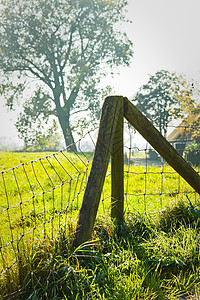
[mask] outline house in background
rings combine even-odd
[[[191,144],[193,140],[192,138],[192,134],[189,134],[188,130],[187,128],[189,127],[183,126],[186,124],[182,124],[182,123],[174,129],[169,135],[167,138],[168,142],[170,142],[177,151],[182,155],[184,150],[188,144]]]
[[[184,120],[171,132],[167,138],[168,142],[170,142],[178,152],[182,155],[184,150],[186,146],[190,145],[193,142],[197,142],[196,137],[197,130],[198,128],[196,124],[200,124],[199,120],[200,118],[200,106],[198,106],[196,110],[193,112]],[[200,127],[199,129],[199,139],[200,137]]]

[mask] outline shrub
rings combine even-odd
[[[184,157],[185,157],[187,161],[191,162],[194,166],[199,166],[200,164],[200,144],[195,143],[191,143],[193,144],[187,146],[184,151]]]

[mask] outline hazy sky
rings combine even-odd
[[[130,97],[136,92],[138,88],[148,80],[148,75],[153,74],[157,71],[163,69],[174,71],[181,72],[193,78],[198,81],[200,80],[200,20],[199,16],[200,8],[200,0],[129,0],[128,15],[133,24],[127,24],[123,27],[134,44],[134,55],[131,66],[120,70],[120,75],[115,77],[111,82],[115,89],[115,93]],[[16,136],[17,134],[13,124],[16,119],[16,114],[7,113],[1,104],[0,107],[0,136]]]
[[[130,38],[134,44],[134,56],[131,68],[127,70],[122,70],[120,77],[115,79],[118,93],[126,94],[129,97],[136,92],[139,86],[143,85],[148,78],[148,74],[154,74],[157,70],[164,69],[171,71],[175,71],[184,73],[198,81],[200,78],[200,20],[199,16],[200,8],[200,0],[129,0],[129,6],[128,17],[134,22],[130,25],[126,25],[126,30]]]

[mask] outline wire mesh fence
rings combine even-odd
[[[147,149],[129,148],[128,158],[126,155],[127,164],[125,167],[124,175],[125,181],[125,191],[126,207],[127,211],[134,211],[142,213],[154,214],[159,212],[167,206],[172,205],[176,205],[177,201],[186,199],[185,195],[190,196],[192,201],[196,203],[198,197],[191,186],[185,182],[185,180],[167,164],[162,158],[158,157],[152,159],[150,153],[154,151]],[[132,151],[136,151],[136,155],[132,155]]]
[[[13,268],[18,262],[18,250],[20,241],[25,241],[31,244],[36,239],[43,239],[47,238],[54,239],[57,232],[71,222],[72,218],[77,216],[88,175],[88,171],[92,157],[92,153],[83,153],[81,143],[84,138],[91,142],[94,148],[94,142],[90,132],[76,143],[77,152],[69,152],[69,148],[35,160],[11,168],[0,173],[0,189],[1,193],[0,210],[1,233],[0,236],[0,276],[7,271]]]
[[[141,212],[150,213],[157,213],[166,207],[164,206],[176,205],[177,201],[186,199],[187,194],[195,204],[199,200],[199,196],[187,182],[171,167],[164,160],[147,142],[142,147],[132,146],[134,139],[129,133],[129,145],[125,146],[125,186],[126,210],[130,209]],[[169,126],[168,128],[171,133],[168,135],[167,139],[174,147],[199,174],[200,156],[200,148],[192,133],[194,128],[196,133],[200,130],[197,126],[194,127],[181,124],[177,126]]]
[[[8,276],[15,268],[19,263],[19,248],[21,242],[33,245],[35,240],[48,238],[53,240],[61,230],[65,230],[75,224],[81,204],[90,168],[98,130],[98,128],[93,131],[89,132],[76,143],[77,152],[69,152],[69,148],[35,160],[30,161],[0,172],[0,189],[1,193],[0,208],[0,278],[4,275]],[[130,142],[134,139],[134,133],[126,129],[126,133],[124,149],[124,160],[125,212],[134,211],[141,213],[156,214],[167,206],[175,204],[187,194],[194,203],[198,200],[198,196],[194,191],[154,150],[150,148],[148,144],[142,147],[132,146]],[[103,215],[109,217],[111,204],[111,175],[110,166],[109,166],[102,193],[98,215]]]

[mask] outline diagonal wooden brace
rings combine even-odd
[[[170,166],[174,168],[194,189],[200,195],[200,177],[198,174],[184,159],[175,149],[160,133],[144,115],[126,98],[124,98],[124,116],[130,123],[151,145],[166,161]]]

